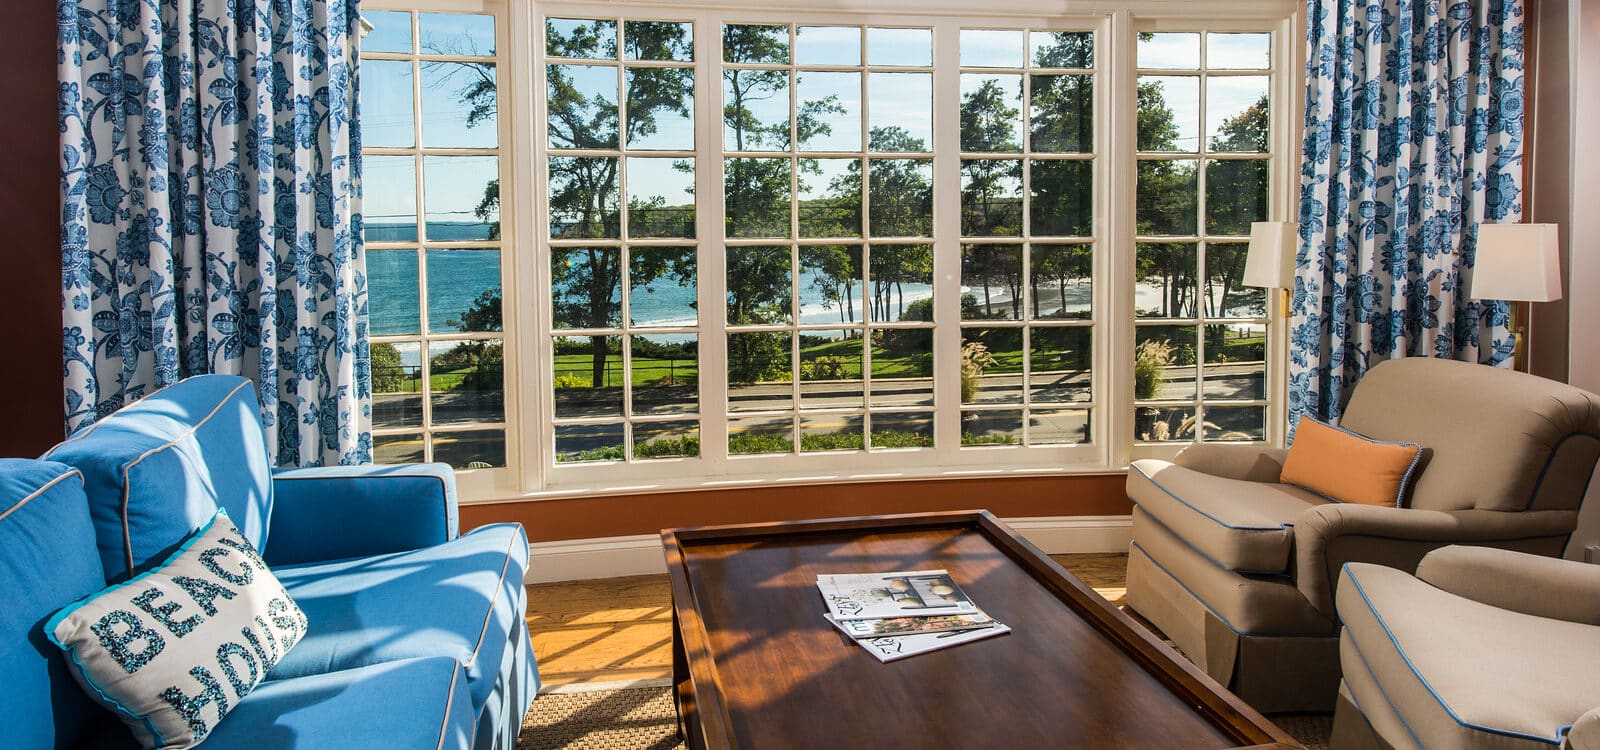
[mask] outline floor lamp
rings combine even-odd
[[[1558,226],[1553,224],[1481,224],[1478,229],[1477,244],[1470,294],[1477,300],[1503,300],[1513,303],[1510,323],[1514,337],[1514,368],[1519,371],[1528,371],[1526,333],[1530,309],[1525,303],[1555,301],[1562,297],[1559,258]]]

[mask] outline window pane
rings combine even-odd
[[[788,149],[790,141],[789,73],[785,71],[736,69],[728,69],[723,72],[724,100],[724,149],[728,151],[768,151]]]
[[[554,341],[553,374],[555,417],[562,418],[617,416],[622,414],[621,336],[595,336],[591,337],[557,337]]]
[[[453,13],[419,13],[421,53],[457,56],[491,56],[495,54],[495,40],[494,17],[490,15]]]
[[[432,147],[469,148],[494,148],[498,141],[496,66],[490,63],[423,61],[422,66],[422,109],[424,146]]]
[[[369,243],[378,242],[414,241],[418,238],[417,223],[415,158],[411,156],[368,156],[363,157],[363,212],[365,240]]]
[[[1231,325],[1210,325],[1206,327],[1205,399],[1253,400],[1266,398],[1265,379],[1266,328],[1264,324],[1235,324]]]
[[[371,343],[369,347],[371,363],[373,402],[372,424],[374,428],[405,427],[416,427],[422,424],[422,403],[420,377],[420,345],[416,343]],[[420,438],[416,449],[421,452]]]
[[[831,331],[805,331],[800,334],[801,407],[806,408],[846,408],[862,406],[864,394],[863,365],[863,336],[860,329]]]
[[[789,32],[787,25],[751,25],[729,24],[723,27],[723,58],[726,62],[743,63],[788,63]]]
[[[699,424],[695,421],[674,421],[641,423],[634,426],[634,459],[641,460],[700,456]]]
[[[725,192],[726,236],[738,238],[784,238],[790,236],[790,177],[791,161],[786,158],[730,158],[725,161]]]
[[[798,64],[805,65],[859,65],[861,61],[861,29],[854,27],[827,27],[801,26],[796,29],[795,57]]]
[[[933,330],[924,328],[912,329],[875,329],[872,333],[872,362],[871,407],[933,405]]]
[[[1029,33],[1030,56],[1032,66],[1042,68],[1072,68],[1081,69],[1094,67],[1094,34],[1090,32],[1036,32]]]
[[[841,414],[839,415],[827,415],[805,416],[801,418],[801,452],[846,451],[855,451],[864,449],[864,416],[857,414]]]
[[[1001,403],[1022,403],[1023,343],[1023,327],[996,327],[987,329],[967,328],[963,330],[961,381],[962,404]]]
[[[1200,33],[1150,33],[1139,35],[1137,46],[1137,65],[1141,68],[1166,68],[1195,69],[1199,68]]]
[[[1137,279],[1135,301],[1136,316],[1143,318],[1189,318],[1197,316],[1198,285],[1196,245],[1184,243],[1139,243],[1137,247]]]
[[[1036,326],[1030,329],[1030,399],[1034,402],[1067,402],[1091,400],[1092,329],[1087,327]]]
[[[685,159],[629,157],[626,162],[628,186],[628,236],[632,238],[693,238],[696,234],[696,217],[694,159]]]
[[[1221,318],[1258,317],[1267,315],[1266,289],[1244,285],[1243,277],[1248,251],[1247,243],[1209,243],[1206,249],[1206,264],[1207,268],[1205,296],[1207,317]]]
[[[554,328],[609,328],[621,326],[621,251],[616,248],[558,248],[551,248],[552,258],[551,284]]]
[[[796,77],[796,93],[799,110],[797,122],[800,151],[861,151],[861,74],[856,72],[799,72]]]
[[[862,228],[861,160],[857,159],[801,159],[799,179],[800,194],[798,207],[801,237],[860,237]]]
[[[871,418],[870,442],[873,449],[885,449],[928,448],[934,447],[934,415],[930,413],[874,413]]]
[[[412,36],[411,13],[403,11],[379,11],[367,10],[360,13],[361,18],[371,24],[373,28],[359,39],[361,52],[385,52],[408,53],[412,52]],[[362,66],[363,83],[365,87],[368,62],[363,61]]]
[[[1090,425],[1090,410],[1030,410],[1028,434],[1030,445],[1086,444],[1091,442]]]
[[[869,150],[877,152],[926,152],[931,150],[933,141],[932,108],[932,75],[925,73],[871,73],[869,77]]]
[[[417,250],[368,249],[366,250],[370,333],[374,335],[397,335],[420,333],[420,313],[418,287],[418,269]]]
[[[375,464],[424,463],[424,437],[419,433],[396,435],[373,435],[373,459]]]
[[[1140,406],[1134,408],[1135,440],[1143,442],[1190,442],[1195,439],[1196,409],[1192,406],[1166,407],[1154,407]]]
[[[627,21],[624,27],[626,46],[626,58],[630,60],[693,61],[693,24],[687,22]]]
[[[1271,35],[1267,33],[1208,33],[1207,38],[1207,67],[1214,69],[1265,69],[1270,67],[1270,43]]]
[[[694,70],[687,68],[629,68],[626,73],[628,90],[627,109],[627,146],[632,149],[667,150],[693,150],[695,145],[694,130]]]
[[[1194,161],[1143,160],[1138,163],[1138,195],[1136,203],[1137,235],[1193,235],[1197,233],[1198,189],[1198,170]]]
[[[1093,129],[1093,77],[1088,75],[1034,75],[1031,82],[1030,108],[1031,126],[1031,147],[1034,152],[1089,152],[1094,150]]]
[[[967,411],[962,414],[962,431],[961,442],[962,446],[995,446],[1018,445],[1022,444],[1023,428],[1021,411]]]
[[[962,235],[974,237],[997,236],[1020,236],[1022,232],[1022,160],[962,160]]]
[[[553,239],[596,238],[616,238],[620,236],[620,220],[618,178],[618,159],[611,157],[550,157],[549,162],[549,192],[550,234]]]
[[[932,34],[930,29],[869,28],[868,33],[868,64],[878,66],[928,66],[932,64]]]
[[[434,342],[429,344],[431,400],[431,422],[437,424],[504,421],[504,356],[502,342],[498,340],[480,341]]]
[[[801,298],[801,324],[837,323],[859,323],[864,320],[862,251],[859,246],[832,245],[800,248]]]
[[[503,327],[502,315],[500,251],[493,249],[428,249],[427,255],[429,319],[428,328],[433,333],[461,331],[466,332],[502,331]]]
[[[784,332],[730,333],[728,339],[728,359],[729,407],[731,411],[773,411],[793,408],[792,377],[792,334]]]
[[[1031,233],[1035,236],[1090,236],[1093,231],[1093,162],[1089,160],[1030,160],[1031,199],[1030,220]]]
[[[561,463],[610,461],[620,461],[624,459],[625,426],[621,424],[605,424],[587,425],[559,425],[555,427],[556,462]]]
[[[1137,148],[1141,151],[1174,152],[1196,152],[1199,146],[1200,109],[1199,104],[1199,78],[1195,76],[1140,76],[1137,91],[1138,108],[1137,119]]]
[[[787,416],[778,417],[760,417],[736,418],[728,420],[729,440],[728,453],[735,455],[790,453],[794,452],[793,437],[793,419]]]
[[[1207,84],[1206,130],[1210,150],[1233,152],[1266,152],[1269,147],[1270,115],[1268,92],[1268,80],[1265,76],[1236,77],[1209,77]]]
[[[1023,66],[1023,32],[1019,31],[963,29],[960,33],[960,61],[962,66],[1005,68],[1019,68]]]
[[[930,315],[932,302],[917,302],[932,299],[932,250],[927,245],[891,245],[879,244],[869,248],[869,319],[873,322],[890,322],[927,319]]]
[[[727,247],[726,254],[727,270],[725,274],[728,298],[728,321],[729,325],[789,324],[792,313],[791,258],[789,247],[736,247]]]
[[[933,164],[931,159],[872,159],[869,164],[870,215],[869,220],[871,235],[875,237],[897,237],[928,236],[932,234],[933,185],[932,180]]]
[[[616,32],[616,22],[609,20],[592,20],[548,18],[546,22],[546,40],[547,54],[551,56],[598,59],[615,59],[617,55]]]
[[[1207,232],[1216,235],[1249,236],[1251,222],[1266,220],[1268,215],[1268,161],[1261,159],[1245,160],[1220,160],[1209,162],[1207,169]]]
[[[410,61],[364,60],[361,64],[361,88],[360,95],[361,121],[361,139],[363,147],[412,147],[415,143],[413,103],[413,67]]]
[[[688,327],[697,325],[697,266],[696,249],[692,247],[634,247],[629,249],[629,278],[630,288],[629,305],[631,324],[640,327]]]
[[[675,334],[655,336],[630,336],[631,353],[633,414],[691,414],[699,411],[697,340],[694,335]]]
[[[1207,441],[1265,441],[1265,436],[1266,408],[1259,406],[1233,407],[1209,406],[1205,407],[1205,419],[1203,439]]]
[[[1022,147],[1022,75],[962,74],[961,79],[961,150],[977,152],[1019,152]]]
[[[966,246],[963,252],[961,284],[964,290],[961,308],[963,320],[1021,320],[1023,308],[1023,272],[1022,249],[1021,245],[975,244]]]
[[[1030,272],[1032,315],[1033,319],[1086,319],[1092,316],[1093,245],[1033,245]]]
[[[616,148],[618,144],[618,83],[616,67],[585,65],[547,65],[547,96],[549,143],[551,148],[586,148],[595,149]]]
[[[493,156],[430,156],[424,156],[424,189],[426,233],[429,240],[440,241],[499,240],[500,228],[498,158]]]
[[[1196,363],[1196,328],[1192,326],[1138,326],[1136,336],[1135,367],[1135,398],[1139,400],[1188,400],[1196,397],[1195,367]]]

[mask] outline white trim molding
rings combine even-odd
[[[666,573],[665,560],[659,535],[646,534],[604,538],[530,543],[530,563],[525,583],[532,584]],[[1030,542],[1048,554],[1099,553],[1125,553],[1131,538],[1131,515],[1109,516],[1062,516],[1004,519],[1006,523]]]

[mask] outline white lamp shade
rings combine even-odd
[[[1243,282],[1246,286],[1292,289],[1294,285],[1296,238],[1297,223],[1293,222],[1253,222]]]
[[[1478,231],[1477,246],[1470,295],[1476,299],[1542,302],[1557,300],[1562,296],[1559,262],[1558,226],[1553,224],[1480,224]]]

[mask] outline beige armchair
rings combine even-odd
[[[1260,711],[1327,711],[1334,705],[1340,673],[1333,587],[1345,562],[1375,563],[1411,572],[1428,551],[1451,544],[1470,544],[1559,557],[1576,525],[1579,507],[1600,453],[1600,397],[1555,381],[1491,367],[1439,359],[1409,358],[1379,363],[1357,384],[1340,426],[1379,440],[1418,442],[1427,450],[1403,508],[1343,504],[1278,481],[1285,449],[1203,444],[1184,449],[1173,461],[1139,460],[1130,467],[1126,490],[1135,504],[1127,580],[1127,604],[1166,633],[1193,661]]]
[[[1360,563],[1345,565],[1338,582],[1337,611],[1344,625],[1339,639],[1343,678],[1339,689],[1332,750],[1420,748],[1600,748],[1600,566],[1479,547],[1451,546],[1428,553],[1414,576],[1395,569]]]

